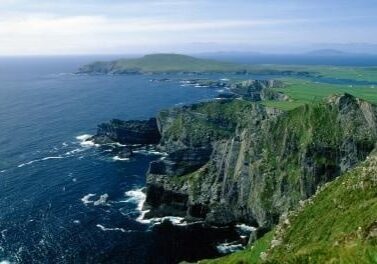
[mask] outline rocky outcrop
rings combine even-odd
[[[212,149],[209,147],[205,147],[201,148],[186,148],[178,150],[168,154],[168,156],[161,160],[152,162],[150,165],[149,174],[155,174],[173,176],[181,176],[196,170],[200,168],[208,162]]]
[[[166,159],[152,163],[147,179],[147,201],[145,207],[150,209],[149,216],[159,216],[171,214],[184,216],[195,219],[203,219],[209,224],[221,226],[239,222],[255,225],[263,229],[267,229],[277,222],[280,215],[296,206],[300,201],[313,195],[318,187],[351,168],[366,158],[375,146],[377,138],[377,111],[376,106],[347,94],[330,97],[327,101],[311,105],[306,105],[285,113],[273,111],[259,104],[241,100],[224,100],[193,105],[162,112],[158,118],[158,124],[161,134],[160,148],[170,154]]]
[[[274,80],[246,80],[248,81],[237,82],[230,85],[230,90],[231,92],[240,96],[244,99],[253,101],[270,100],[288,100],[287,96],[273,90],[276,88],[283,88],[284,86],[283,82]]]
[[[127,145],[140,144],[146,145],[147,144],[158,144],[160,140],[161,136],[158,129],[157,122],[155,118],[150,119],[145,121],[134,120],[128,121],[123,121],[116,119],[111,120],[109,123],[104,123],[99,125],[97,130],[97,134],[88,140],[94,140],[95,143],[100,144],[118,143]]]
[[[280,88],[284,88],[284,84],[282,81],[274,80],[260,80],[232,81],[228,79],[213,80],[205,79],[188,79],[181,81],[182,85],[186,86],[190,86],[208,88],[218,89],[225,90],[217,97],[230,99],[233,98],[241,98],[246,100],[255,101],[267,100],[284,101],[288,101],[289,97],[276,89]]]
[[[288,101],[290,98],[286,95],[277,89],[284,88],[284,84],[282,81],[272,80],[248,80],[246,81],[236,82],[229,84],[229,90],[231,94],[236,95],[241,98],[245,100],[254,101],[265,101],[269,100],[278,101]]]
[[[260,96],[261,100],[266,101],[288,101],[291,99],[287,95],[272,88],[266,88],[261,91]]]

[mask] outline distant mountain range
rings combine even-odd
[[[317,49],[319,50],[314,50],[306,52],[298,53],[272,53],[256,52],[252,51],[248,52],[238,51],[225,51],[213,52],[199,53],[195,55],[200,56],[218,56],[222,57],[233,56],[246,56],[250,57],[267,56],[293,56],[297,57],[306,56],[346,56],[350,57],[357,56],[377,56],[377,54],[369,53],[360,53],[346,52],[341,50],[333,49]]]
[[[331,49],[322,49],[318,50],[314,50],[306,53],[303,55],[309,55],[326,56],[336,56],[353,55],[352,53],[347,53],[339,50]]]

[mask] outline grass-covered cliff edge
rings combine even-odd
[[[357,257],[365,263],[373,263],[375,242],[376,198],[375,188],[374,165],[377,137],[377,106],[367,101],[346,93],[337,94],[318,100],[314,100],[284,111],[270,106],[265,100],[267,92],[285,92],[288,86],[268,81],[252,81],[240,91],[248,90],[243,97],[236,99],[224,99],[168,109],[160,112],[156,118],[141,123],[148,124],[160,151],[166,152],[165,156],[151,163],[147,176],[146,201],[143,208],[149,211],[145,217],[159,217],[171,215],[185,217],[187,221],[201,221],[210,226],[230,226],[241,223],[257,227],[257,231],[251,235],[249,249],[212,262],[227,263],[257,263],[262,260],[271,263],[319,263],[329,261],[337,263],[353,263]],[[144,138],[138,121],[117,121],[116,125],[100,126],[98,138],[117,142],[125,138],[124,144],[135,144],[134,140]],[[347,176],[354,186],[363,186],[358,189],[344,189]],[[352,236],[355,226],[365,234],[364,238]],[[365,171],[364,178],[356,177],[360,171]],[[339,251],[332,249],[330,245],[338,247]],[[255,103],[251,98],[261,100]],[[318,194],[318,189],[325,190]],[[321,198],[326,192],[328,196]]]
[[[373,153],[357,167],[337,178],[317,191],[316,195],[300,204],[299,208],[281,217],[280,222],[272,231],[252,244],[245,250],[219,259],[199,261],[203,264],[268,263],[377,263],[377,154]]]
[[[148,187],[146,207],[150,209],[149,216],[159,216],[173,214],[202,219],[213,225],[225,225],[237,222],[243,222],[269,230],[284,212],[297,206],[300,200],[306,199],[315,193],[317,187],[333,179],[359,163],[374,149],[377,137],[377,111],[374,105],[347,94],[329,97],[321,102],[302,106],[287,112],[280,112],[257,103],[240,100],[227,100],[203,103],[162,112],[158,118],[161,135],[160,148],[168,153],[167,158],[152,163],[147,180]]]
[[[257,235],[249,241],[257,250],[265,252],[271,244],[283,246],[282,237],[276,238],[273,231],[253,244],[254,240],[270,230],[277,230],[281,233],[283,227],[275,226],[283,215],[302,206],[303,201],[313,196],[317,189],[333,181],[335,185],[341,180],[334,180],[365,160],[376,147],[377,135],[377,106],[348,94],[340,94],[284,112],[253,102],[241,100],[225,100],[192,105],[161,112],[158,118],[159,128],[162,135],[159,147],[169,154],[166,158],[152,163],[147,178],[147,199],[145,208],[150,210],[147,216],[179,215],[194,220],[202,219],[208,224],[218,226],[246,223],[258,227]],[[276,258],[270,257],[270,263],[307,263],[330,259],[340,260],[348,247],[339,251],[324,251],[330,238],[334,237],[344,242],[348,236],[346,232],[351,232],[355,224],[366,230],[377,220],[375,204],[376,194],[373,188],[369,192],[354,198],[350,189],[329,194],[335,197],[333,201],[335,205],[340,204],[343,215],[337,212],[327,219],[327,214],[332,214],[332,204],[326,200],[317,202],[311,213],[285,221],[295,232],[291,242],[278,253],[277,248],[273,250]],[[363,256],[366,264],[369,257],[374,258],[373,253],[374,238],[356,249],[360,252],[345,257],[355,260],[359,256]],[[227,264],[234,256],[237,263],[253,263],[253,258],[260,260],[260,254],[250,250],[225,258]],[[311,250],[304,248],[301,253],[300,243],[307,243],[312,240],[320,243],[311,245]],[[299,253],[299,257],[282,259],[286,250],[291,250],[292,255]],[[354,218],[366,208],[367,212],[363,213],[359,222]],[[355,185],[365,183],[356,181],[360,178],[352,178]],[[325,233],[316,234],[316,227]],[[356,170],[347,175],[355,175],[360,170]],[[360,193],[363,189],[356,189],[355,194]]]

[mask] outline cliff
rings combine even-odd
[[[375,106],[347,94],[330,97],[324,102],[303,106],[288,112],[282,112],[265,107],[257,103],[240,100],[224,100],[192,105],[161,112],[157,119],[158,126],[162,136],[159,147],[169,154],[166,158],[152,163],[147,178],[147,200],[144,208],[151,209],[147,216],[179,215],[194,219],[202,219],[212,225],[227,225],[240,222],[258,226],[260,230],[268,230],[277,223],[280,216],[314,194],[317,188],[358,164],[374,149],[377,136],[377,111]]]
[[[315,195],[307,200],[301,202],[297,209],[281,216],[279,223],[274,229],[245,250],[217,259],[200,261],[201,264],[243,263],[247,264],[266,263],[364,263],[376,263],[377,257],[376,247],[377,243],[377,205],[376,201],[377,195],[377,156],[375,151],[363,162],[353,169],[318,189]]]
[[[107,123],[100,124],[97,129],[96,135],[87,140],[93,140],[95,143],[100,144],[117,143],[129,145],[137,144],[141,144],[145,145],[150,144],[158,144],[160,140],[161,136],[157,126],[157,122],[155,118],[150,118],[152,119],[142,121],[138,120],[122,121],[123,120],[114,119]]]

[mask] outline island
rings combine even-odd
[[[290,76],[310,76],[315,73],[311,73],[304,70],[284,68],[280,69],[275,69],[268,67],[256,67],[252,65],[241,64],[207,59],[198,58],[186,55],[176,54],[150,54],[140,58],[124,59],[120,59],[113,61],[100,61],[88,64],[83,66],[78,70],[77,74],[158,74],[179,73],[183,74],[188,73],[197,74],[220,73],[229,73],[243,75],[250,73],[259,74],[270,74]]]

